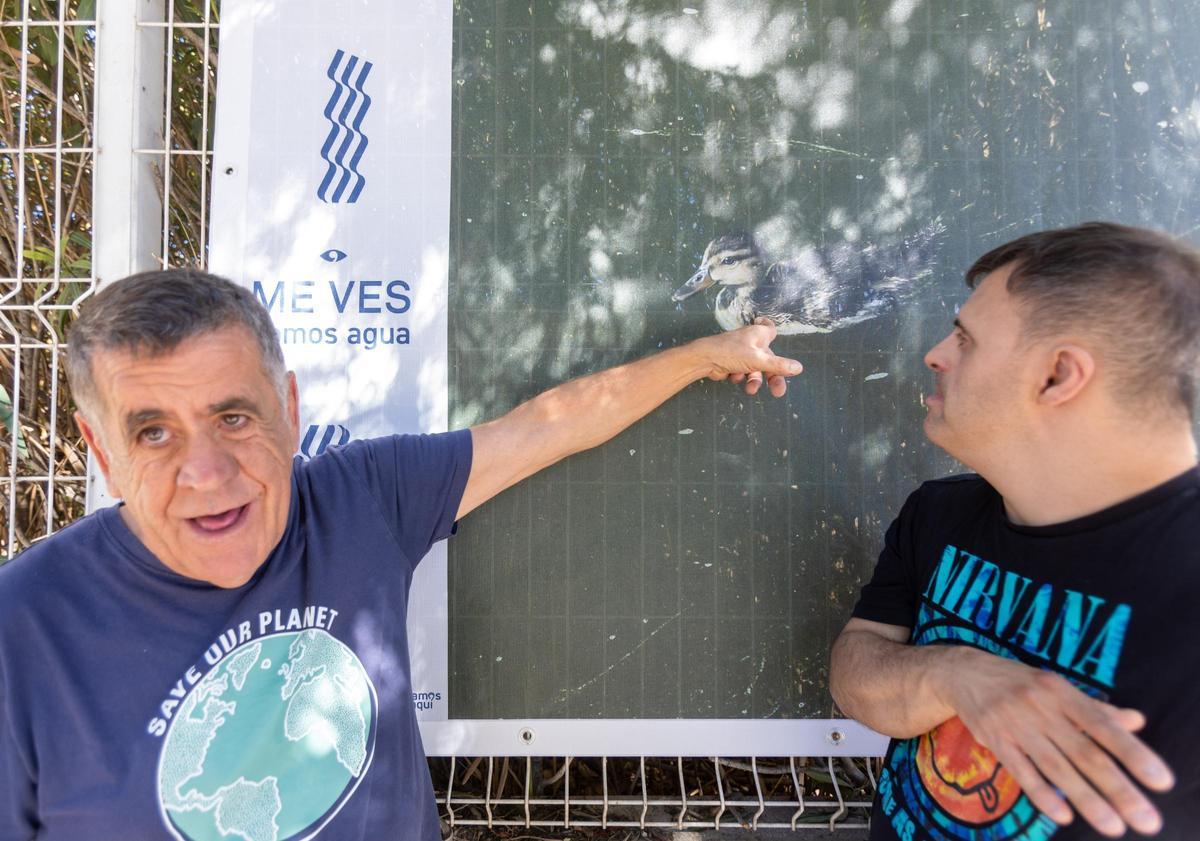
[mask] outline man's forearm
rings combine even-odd
[[[526,431],[528,452],[540,454],[532,473],[562,458],[598,445],[608,440],[708,373],[709,368],[689,345],[663,351],[645,358],[573,380],[551,389],[517,407],[505,419],[516,421],[514,425]]]
[[[956,714],[940,697],[942,681],[966,649],[956,646],[915,646],[891,640],[866,630],[846,630],[835,642],[831,659],[831,692],[842,712],[883,734],[898,738],[909,738],[928,732]]]
[[[701,339],[645,358],[568,382],[527,401],[499,419],[472,428],[474,456],[468,483],[458,513],[460,517],[502,490],[565,457],[603,443],[651,411],[691,383],[708,376],[715,379],[758,373],[769,377],[770,391],[778,397],[785,391],[784,377],[800,373],[800,363],[774,355],[768,347],[775,336],[774,325],[758,325]]]
[[[663,351],[655,355],[573,380],[553,388],[521,404],[502,417],[474,428],[477,455],[494,456],[491,464],[480,464],[479,475],[486,475],[500,489],[511,485],[566,457],[603,443],[706,374],[708,370],[701,359],[684,346]]]

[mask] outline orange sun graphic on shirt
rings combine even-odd
[[[955,717],[920,737],[916,758],[916,764],[924,787],[941,808],[960,822],[977,825],[991,822],[1008,812],[1021,794],[1020,786],[1000,764],[992,752],[978,743],[960,719]]]

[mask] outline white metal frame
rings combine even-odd
[[[167,262],[165,214],[169,205],[169,136],[170,107],[164,107],[164,72],[169,66],[166,32],[164,28],[141,26],[137,22],[161,17],[171,2],[162,0],[106,0],[98,5],[96,64],[96,125],[95,198],[93,207],[94,253],[93,271],[100,285]],[[113,504],[94,459],[89,450],[87,498],[87,511]],[[153,160],[135,150],[158,149],[163,156],[163,171],[168,181],[161,196],[156,186]],[[160,214],[165,219],[161,227],[164,244],[159,252]]]
[[[774,757],[793,755],[848,757],[881,756],[886,748],[886,738],[849,719],[551,719],[473,720],[421,721],[422,739],[429,756],[495,755],[500,756],[706,756],[710,755]],[[703,740],[696,735],[703,730]]]

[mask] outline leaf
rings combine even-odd
[[[68,305],[73,304],[82,295],[88,291],[91,287],[91,283],[83,281],[67,281],[63,283],[63,288],[59,295],[59,303]],[[68,312],[64,311],[64,316],[69,316]],[[90,274],[90,262],[88,265],[88,271]]]
[[[38,263],[48,263],[53,264],[55,257],[54,252],[47,248],[41,246],[37,246],[33,248],[23,250],[23,255],[25,258]]]
[[[67,237],[60,241],[61,262],[61,268],[90,274],[91,268],[91,255],[68,260],[66,256],[68,245],[72,245],[86,249],[90,252],[92,245],[90,237],[82,232],[72,231]],[[44,246],[36,246],[23,251],[24,257],[36,263],[53,264],[55,256],[52,250]]]
[[[28,458],[29,454],[19,427],[16,422],[16,418],[13,409],[12,401],[6,389],[0,384],[0,421],[15,439],[18,458]]]
[[[95,27],[74,26],[70,28],[77,48],[84,48],[89,39],[89,34],[94,41]],[[76,19],[82,21],[96,19],[96,0],[81,0],[76,13]]]
[[[204,129],[204,124],[201,117],[195,117],[188,122],[188,135],[197,149],[204,140],[200,137]]]
[[[39,58],[43,65],[49,68],[57,68],[57,39],[45,36],[39,36],[30,40],[30,50]]]

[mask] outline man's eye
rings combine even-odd
[[[159,444],[166,440],[167,436],[166,430],[161,427],[148,427],[139,432],[138,437],[141,442],[149,444]]]
[[[228,414],[222,416],[221,421],[222,425],[228,429],[237,429],[245,426],[248,421],[248,417],[241,414]]]

